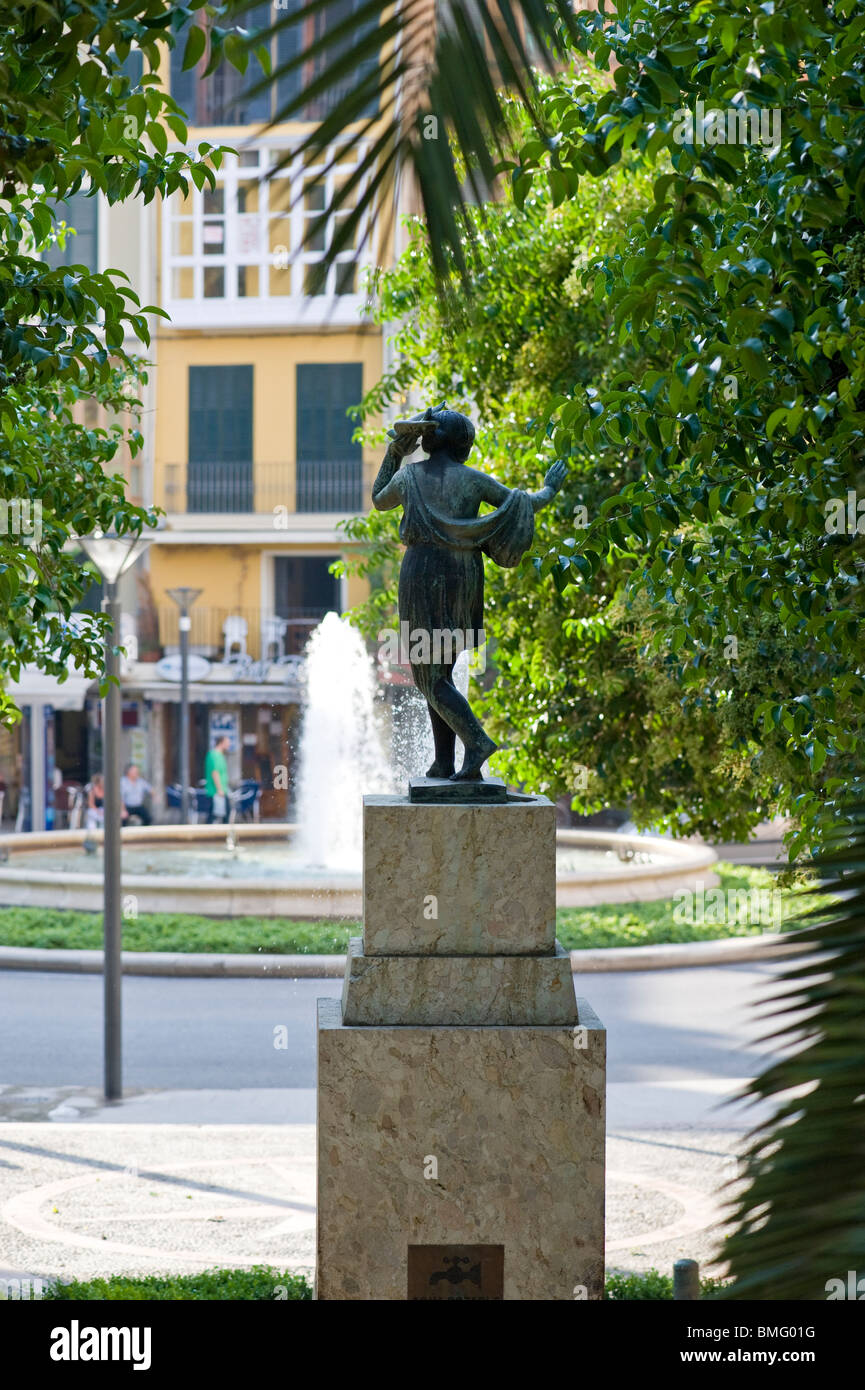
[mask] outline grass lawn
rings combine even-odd
[[[215,918],[179,913],[159,913],[123,920],[123,944],[125,950],[139,951],[223,953],[340,954],[345,952],[350,935],[360,935],[360,923],[251,917]],[[0,908],[0,945],[80,949],[102,949],[102,916],[98,913],[30,907]]]
[[[177,1276],[131,1276],[119,1275],[87,1281],[76,1281],[46,1285],[43,1300],[132,1301],[247,1300],[307,1301],[312,1299],[312,1289],[304,1277],[260,1266],[252,1269],[226,1270],[216,1269],[193,1275]],[[607,1276],[604,1296],[608,1301],[672,1300],[672,1277],[653,1269],[643,1274],[612,1273]],[[701,1283],[703,1297],[712,1296],[719,1287],[719,1281],[704,1279]]]
[[[796,894],[786,890],[778,900],[772,897],[775,879],[767,870],[721,864],[716,866],[724,900],[712,900],[708,889],[702,914],[698,911],[688,912],[694,920],[683,920],[682,904],[669,899],[652,902],[560,909],[557,913],[557,936],[567,950],[705,940],[755,934],[771,929],[775,908],[782,900],[785,916],[792,910]],[[357,921],[324,921],[242,917],[231,919],[163,913],[143,915],[123,922],[124,949],[134,951],[227,953],[344,954],[350,936],[362,933]],[[99,950],[102,945],[101,914],[33,907],[0,907],[0,945]]]
[[[684,903],[681,898],[626,904],[612,904],[578,908],[562,908],[557,911],[557,936],[564,948],[574,950],[601,947],[619,947],[708,940],[730,937],[756,935],[780,927],[782,918],[790,917],[798,905],[798,892],[791,890],[778,890],[776,877],[766,869],[719,863],[715,866],[723,901],[710,889],[705,890],[703,903]]]

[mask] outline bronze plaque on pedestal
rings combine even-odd
[[[504,1247],[500,1245],[408,1245],[407,1301],[432,1300],[468,1300],[503,1301],[503,1267]]]

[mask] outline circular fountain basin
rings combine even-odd
[[[123,894],[134,899],[126,911],[191,913],[217,917],[358,918],[362,917],[362,877],[360,871],[303,865],[293,855],[292,839],[296,825],[239,824],[231,828],[236,847],[229,847],[225,825],[134,827],[123,830]],[[557,834],[557,905],[573,906],[663,898],[701,882],[705,888],[717,885],[712,869],[717,857],[707,846],[657,837],[562,829]],[[102,831],[64,831],[0,836],[0,906],[21,905],[99,911],[102,906]]]

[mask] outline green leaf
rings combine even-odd
[[[786,421],[788,412],[786,407],[779,407],[771,413],[766,425],[766,433],[768,438],[772,439],[777,428],[782,421]]]
[[[163,126],[155,121],[147,123],[146,130],[156,149],[163,157],[167,152],[167,135]]]
[[[246,72],[249,60],[249,52],[243,40],[237,34],[229,33],[226,37],[224,43],[224,51],[226,59],[242,74]]]
[[[190,29],[184,51],[182,63],[182,70],[187,70],[196,66],[204,54],[206,46],[206,35],[204,29],[198,25],[193,25]]]

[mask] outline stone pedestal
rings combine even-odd
[[[497,805],[412,804],[403,796],[371,795],[364,797],[363,938],[367,955],[529,955],[553,953],[555,936],[555,808],[544,796]]]
[[[603,1292],[605,1033],[587,1001],[575,998],[568,957],[555,940],[555,808],[543,797],[467,805],[410,803],[408,798],[373,796],[364,799],[364,937],[351,943],[342,1001],[319,1000],[317,1297],[324,1299],[598,1299]]]

